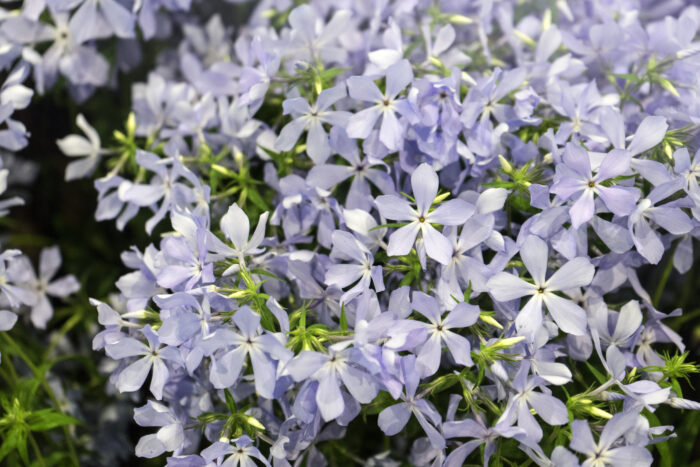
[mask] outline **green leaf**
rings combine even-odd
[[[509,189],[514,188],[515,184],[513,182],[507,181],[494,181],[492,182],[484,183],[481,185],[486,187],[501,188],[505,188]]]
[[[697,458],[693,454],[697,438],[700,433],[700,411],[687,411],[683,417],[683,423],[680,424],[676,432],[678,436],[666,441],[674,455],[674,464],[678,466],[685,465],[697,465],[691,463]]]
[[[511,195],[508,199],[508,201],[512,207],[519,211],[524,211],[529,212],[535,209],[531,206],[530,201],[527,197],[520,195]]]
[[[235,402],[233,398],[228,389],[224,389],[225,398],[226,404],[229,410],[232,414],[237,412],[237,410]]]
[[[346,315],[344,303],[341,305],[340,320],[340,327],[343,332],[346,332],[348,329],[347,317]]]
[[[276,319],[273,314],[264,303],[261,303],[260,306],[261,324],[263,328],[269,331],[274,332],[277,330],[275,325]]]
[[[26,445],[26,431],[25,431],[18,427],[12,427],[7,434],[3,439],[2,443],[0,447],[0,460],[4,459],[8,454],[16,449],[20,445]]]
[[[607,382],[607,380],[603,374],[601,373],[587,361],[584,363],[586,364],[588,368],[595,377],[600,384],[603,384]]]
[[[329,81],[348,70],[350,69],[348,68],[333,68],[326,70],[322,71],[319,75],[322,80],[325,81]]]
[[[466,302],[468,303],[471,298],[472,292],[472,284],[471,280],[470,280],[464,293],[464,302]]]
[[[269,211],[270,209],[269,207],[257,190],[251,187],[248,191],[248,198],[260,209],[264,211]]]
[[[387,391],[379,391],[375,399],[363,408],[364,414],[369,415],[374,415],[378,414],[387,407],[394,404],[396,402]]]
[[[641,82],[642,78],[634,74],[621,74],[611,73],[610,75],[616,78],[624,79],[631,82]]]
[[[26,420],[29,426],[32,431],[44,431],[66,425],[75,425],[80,424],[80,421],[71,416],[53,411],[52,409],[42,409],[29,415]]]
[[[399,228],[409,224],[408,222],[399,222],[397,223],[389,223],[376,226],[369,229],[369,231],[373,231],[378,229],[387,228]]]

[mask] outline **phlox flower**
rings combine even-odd
[[[569,334],[582,335],[586,333],[587,319],[585,311],[572,301],[565,299],[554,293],[588,285],[593,278],[595,270],[587,257],[577,257],[562,265],[550,278],[546,279],[549,251],[546,243],[537,237],[531,236],[525,240],[520,250],[521,257],[534,282],[530,283],[514,275],[504,272],[495,275],[486,283],[491,294],[497,301],[509,301],[528,295],[532,296],[516,317],[515,324],[519,334],[533,338],[535,333],[542,325],[542,306],[546,306],[550,314],[561,330]]]
[[[387,252],[391,256],[397,256],[409,254],[419,232],[423,239],[427,255],[442,264],[448,264],[452,253],[452,245],[445,236],[432,226],[433,223],[444,225],[462,225],[474,211],[474,207],[461,199],[454,199],[443,203],[434,210],[430,210],[437,195],[439,184],[438,176],[430,166],[424,163],[415,169],[411,177],[411,184],[416,204],[415,208],[406,200],[394,195],[381,195],[375,200],[381,215],[386,218],[401,221],[408,221],[407,225],[401,227],[390,235]]]
[[[137,391],[144,383],[148,375],[152,371],[150,390],[156,399],[161,400],[163,396],[163,388],[169,377],[169,370],[164,360],[179,364],[180,356],[176,348],[169,346],[162,347],[158,335],[150,326],[146,325],[140,332],[146,337],[147,344],[131,337],[123,337],[107,344],[106,351],[109,356],[116,360],[137,356],[141,356],[141,358],[122,369],[116,376],[116,385],[120,392],[130,392]]]
[[[371,78],[363,76],[354,76],[348,79],[347,83],[350,97],[361,101],[372,102],[374,105],[359,112],[350,117],[347,124],[347,135],[352,138],[368,138],[378,119],[382,116],[382,121],[379,133],[379,140],[391,151],[397,151],[402,145],[404,137],[404,131],[397,117],[397,112],[405,117],[413,116],[414,112],[408,100],[397,97],[413,80],[413,74],[410,63],[404,59],[386,69],[386,91],[382,92]]]
[[[635,208],[635,203],[639,196],[638,190],[634,188],[615,186],[606,186],[603,182],[628,172],[631,156],[628,151],[614,150],[605,156],[595,174],[592,172],[590,158],[588,152],[579,146],[569,142],[564,150],[563,162],[557,166],[558,180],[551,186],[551,192],[557,195],[564,200],[575,197],[575,201],[569,211],[573,227],[577,229],[592,218],[595,212],[594,199],[596,194],[610,211],[619,216],[628,216]]]
[[[300,97],[288,99],[283,102],[284,114],[292,114],[293,120],[283,127],[275,143],[275,150],[288,151],[292,149],[304,130],[308,131],[306,142],[306,152],[315,164],[323,164],[332,152],[329,144],[328,135],[323,127],[324,122],[331,125],[345,125],[350,115],[347,111],[334,111],[329,108],[338,101],[346,96],[346,90],[344,84],[320,91],[317,101],[314,105],[309,105],[306,99]]]
[[[372,377],[363,370],[355,366],[353,356],[356,352],[353,348],[337,351],[332,350],[327,354],[304,350],[287,364],[286,371],[298,382],[310,379],[319,382],[316,391],[315,400],[321,415],[326,422],[340,417],[343,413],[346,405],[344,401],[340,386],[342,382],[354,399],[361,403],[366,404],[373,400],[377,393],[377,387]]]
[[[638,416],[636,412],[628,411],[617,414],[607,422],[597,443],[593,438],[590,428],[587,422],[583,420],[573,420],[572,425],[572,439],[570,445],[571,449],[584,455],[587,459],[582,463],[582,467],[593,467],[620,466],[639,467],[650,466],[653,461],[652,455],[644,446],[634,445],[619,445],[615,443],[628,432],[633,429],[636,424]]]

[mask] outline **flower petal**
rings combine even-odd
[[[436,223],[443,225],[463,225],[469,217],[475,212],[475,206],[460,199],[454,199],[441,204],[440,204],[438,208],[431,212],[426,217],[427,222]]]
[[[566,333],[576,335],[585,335],[587,326],[587,317],[586,313],[582,308],[571,301],[550,293],[546,293],[544,299],[547,309],[559,328]]]
[[[374,127],[377,120],[380,116],[382,112],[377,106],[372,106],[353,115],[348,120],[346,131],[349,138],[359,138],[363,139],[368,137]]]
[[[601,181],[616,177],[625,173],[630,170],[630,165],[631,155],[629,151],[614,149],[607,154],[601,163],[596,175],[596,179]]]
[[[537,411],[538,415],[550,425],[562,425],[568,423],[568,412],[565,404],[560,400],[552,396],[538,392],[532,391],[528,397],[528,403]]]
[[[352,396],[360,403],[366,404],[372,401],[377,394],[377,388],[371,376],[365,372],[348,365],[345,365],[339,372],[341,379]]]
[[[288,151],[292,149],[298,141],[306,126],[307,120],[301,117],[293,120],[283,127],[279,135],[274,144],[275,149],[279,151]]]
[[[582,225],[587,222],[593,217],[595,204],[594,203],[594,193],[591,189],[586,189],[572,206],[569,211],[573,227],[577,229]]]
[[[516,328],[519,334],[527,337],[532,338],[537,331],[541,328],[543,319],[542,312],[542,294],[537,294],[532,297],[520,311],[517,316],[515,322]]]
[[[416,201],[418,213],[423,216],[428,216],[428,210],[432,204],[438,192],[439,182],[438,176],[431,166],[426,163],[421,163],[414,171],[411,176],[411,183],[414,197]]]
[[[349,96],[353,99],[370,102],[378,102],[383,100],[383,95],[372,79],[364,76],[353,76],[347,79],[347,83]]]
[[[413,73],[411,65],[407,59],[404,59],[390,66],[386,71],[386,96],[390,99],[392,99],[398,95],[406,86],[412,82],[413,78]]]
[[[610,187],[598,186],[597,189],[599,196],[610,211],[619,216],[626,216],[632,213],[636,207],[636,202],[639,197],[639,194],[636,190],[623,187]]]
[[[548,250],[547,243],[538,237],[534,236],[529,236],[525,241],[520,249],[520,255],[527,269],[537,286],[544,284],[546,276],[548,256]]]
[[[588,285],[592,281],[595,271],[594,267],[586,257],[576,257],[566,263],[558,270],[546,281],[545,286],[548,291],[559,291],[571,289]]]
[[[151,368],[152,358],[151,356],[145,356],[123,369],[118,375],[116,385],[120,392],[132,392],[140,389],[147,377]]]
[[[345,406],[336,375],[334,371],[329,371],[319,382],[319,386],[316,393],[316,401],[322,416],[325,421],[329,421],[335,419],[343,413]]]
[[[413,247],[417,235],[420,229],[419,222],[413,222],[398,229],[390,235],[387,251],[388,256],[402,256],[408,254]]]
[[[630,144],[627,149],[634,156],[643,152],[651,148],[662,141],[668,127],[665,117],[652,116],[648,116],[640,124]]]
[[[407,423],[411,415],[411,412],[406,403],[399,403],[388,407],[381,411],[378,417],[378,425],[387,436],[392,436],[400,432]]]
[[[490,278],[486,284],[490,294],[497,300],[501,302],[505,302],[528,295],[536,293],[536,286],[527,282],[512,274],[501,272]]]
[[[423,236],[425,249],[428,256],[440,263],[444,265],[448,264],[451,258],[453,250],[452,243],[441,233],[429,224],[425,223],[421,223],[421,231]]]

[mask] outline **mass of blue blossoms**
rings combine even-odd
[[[681,339],[663,320],[681,315],[682,309],[656,309],[672,268],[683,274],[691,270],[700,230],[700,10],[692,0],[491,1],[487,0],[381,0],[220,2],[180,0],[25,0],[19,10],[0,9],[0,66],[7,76],[0,90],[0,146],[7,152],[20,151],[34,137],[17,115],[37,97],[65,85],[79,111],[99,89],[119,89],[124,75],[145,69],[144,79],[130,87],[130,116],[102,134],[79,112],[72,133],[55,142],[69,160],[64,180],[93,178],[97,194],[96,220],[145,230],[152,243],[121,253],[127,272],[113,285],[113,294],[89,300],[101,326],[86,338],[101,355],[112,397],[129,403],[129,415],[146,432],[133,447],[136,456],[161,459],[169,466],[431,465],[648,466],[654,462],[654,446],[677,435],[655,412],[665,404],[679,410],[699,410],[700,404],[683,397],[681,384],[695,369]],[[45,327],[53,315],[52,301],[74,294],[81,286],[74,275],[56,277],[62,260],[58,248],[46,248],[37,268],[16,248],[0,253],[1,331],[18,326]],[[21,459],[27,456],[0,419],[1,459],[17,446]],[[667,264],[658,292],[640,276]],[[365,434],[375,453],[342,442]],[[0,203],[3,216],[23,199],[5,197]],[[12,167],[0,170],[0,191],[13,177]]]

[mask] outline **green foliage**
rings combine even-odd
[[[0,437],[2,441],[0,448],[0,461],[5,460],[11,465],[19,458],[24,465],[29,465],[32,458],[40,465],[79,465],[69,427],[81,424],[78,420],[62,412],[60,407],[52,390],[45,380],[45,375],[52,363],[35,366],[9,336],[4,334],[2,350],[3,355],[2,376],[5,390],[0,391]],[[44,445],[43,434],[59,428],[63,429],[66,445],[54,445],[53,452],[61,454],[46,460],[35,436],[42,436],[42,446]],[[34,374],[30,377],[19,377],[9,359],[9,352],[19,354]],[[50,408],[46,407],[47,403],[54,406]],[[28,446],[32,448],[30,453]]]
[[[678,353],[671,355],[667,352],[661,355],[665,364],[662,366],[648,366],[643,369],[649,372],[660,372],[663,376],[659,383],[662,387],[671,387],[678,397],[683,397],[683,394],[679,380],[685,380],[687,384],[691,385],[690,380],[690,376],[695,374],[700,373],[700,366],[694,362],[685,362],[690,352],[685,352],[681,354]]]
[[[209,423],[219,422],[224,421],[223,426],[220,431],[220,437],[224,439],[230,439],[237,438],[245,434],[253,438],[265,431],[264,425],[254,417],[246,413],[251,408],[248,406],[238,409],[234,400],[228,389],[224,389],[225,399],[225,407],[229,413],[217,412],[208,412],[196,417],[201,424],[202,431]]]

